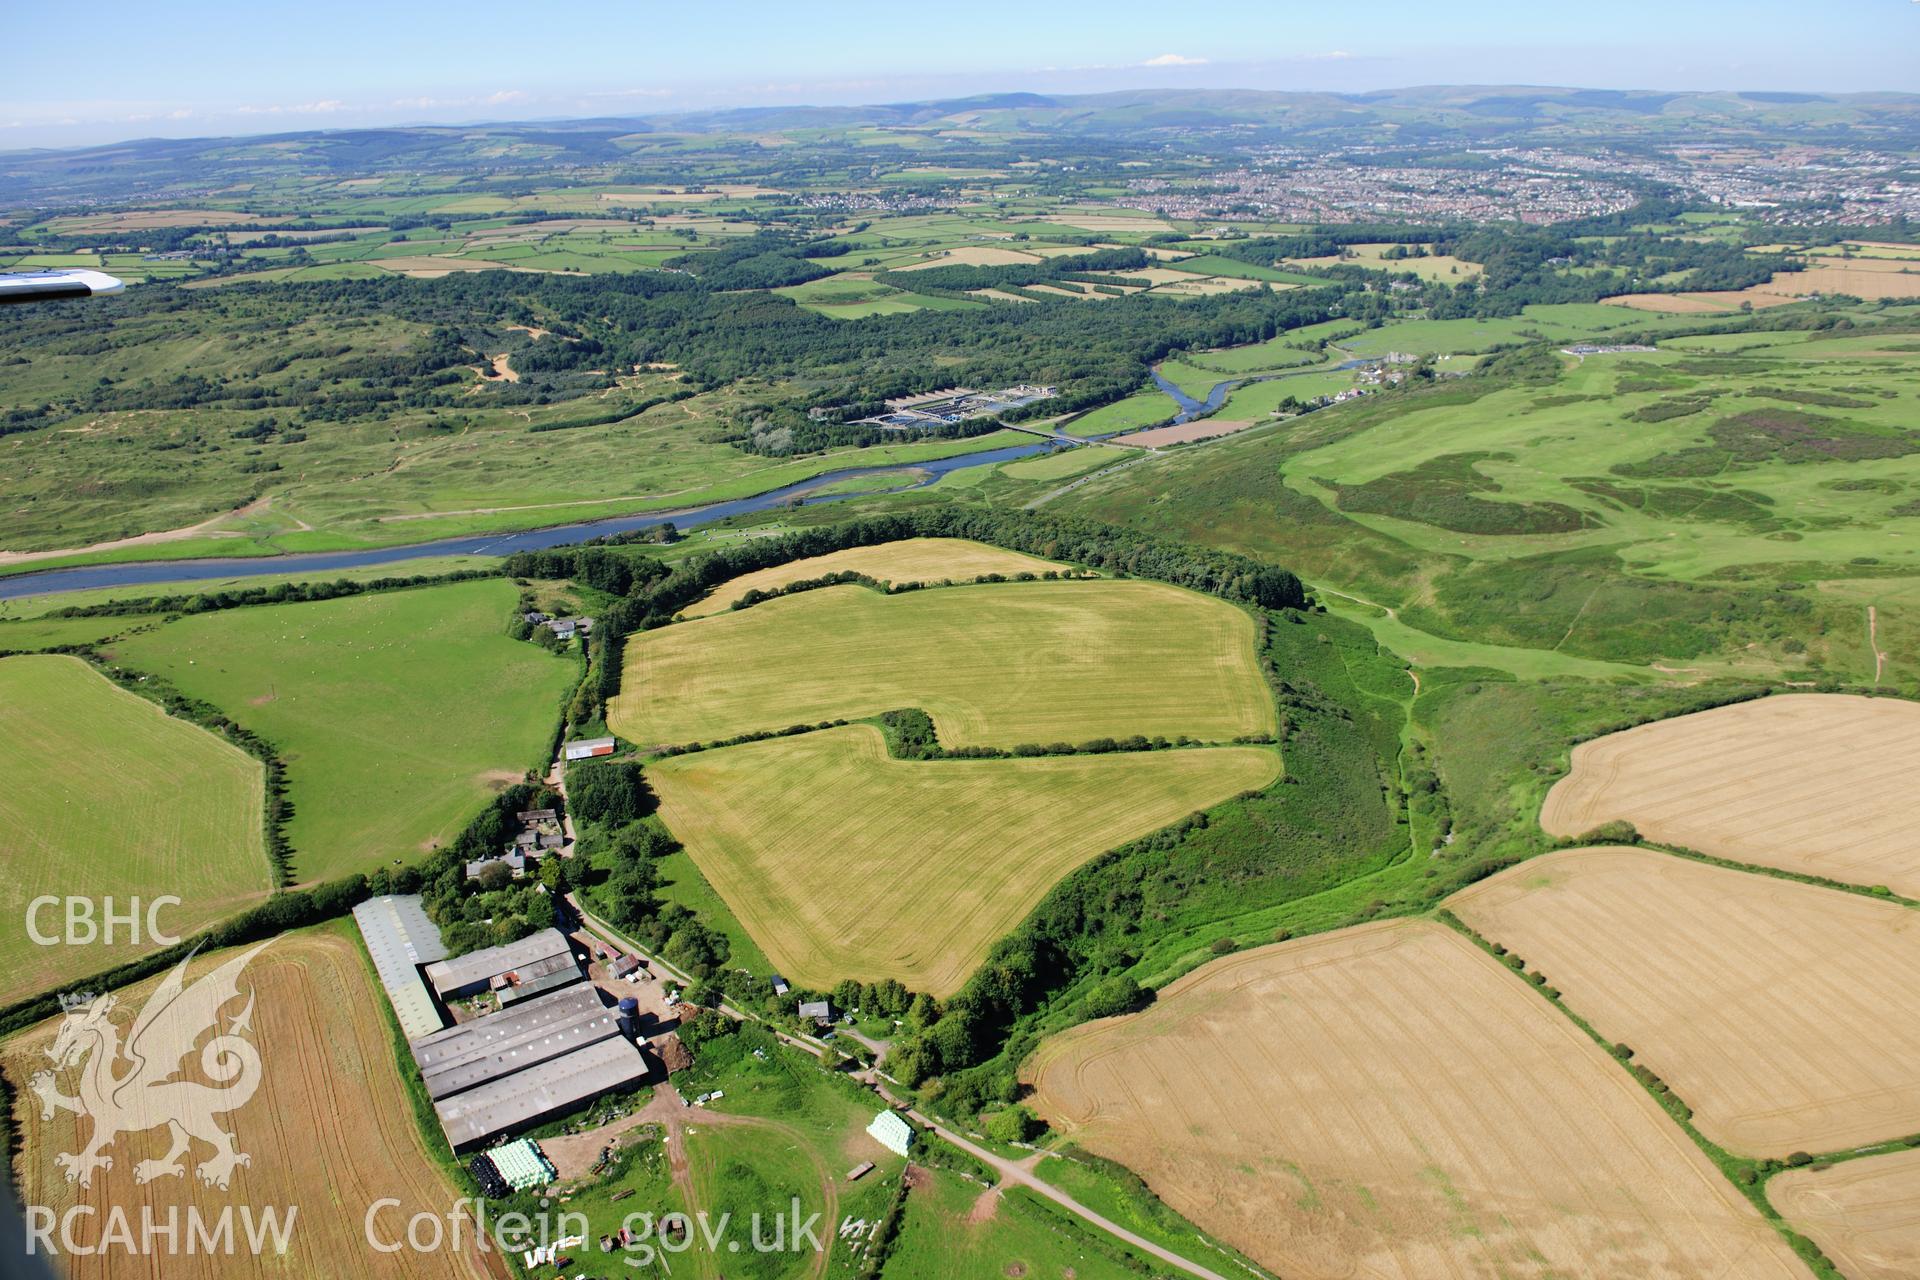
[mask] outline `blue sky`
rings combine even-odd
[[[1920,0],[1607,0],[1603,3],[1376,0],[1355,4],[1222,0],[1183,4],[1129,0],[968,0],[967,4],[841,3],[517,3],[401,4],[330,0],[300,6],[235,0],[107,1],[76,10],[42,4],[12,8],[0,87],[0,150],[104,142],[132,137],[248,134],[308,128],[661,113],[714,106],[895,101],[1015,89],[1065,93],[1141,87],[1205,87],[1355,91],[1439,83],[1566,84],[1606,88],[1920,91]]]

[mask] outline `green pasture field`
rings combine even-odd
[[[0,653],[26,653],[82,645],[91,645],[140,626],[153,624],[157,619],[137,615],[73,618],[28,618],[8,620],[0,614]]]
[[[444,556],[419,558],[391,564],[300,573],[268,574],[56,592],[0,600],[0,649],[10,648],[6,636],[27,633],[13,630],[18,623],[39,618],[52,611],[161,596],[210,594],[313,582],[362,582],[387,578],[441,574],[498,567],[499,559],[489,556]],[[116,618],[76,619],[44,619],[51,629],[72,624],[75,634],[103,627],[102,635],[125,630],[149,619],[124,616]]]
[[[931,1171],[927,1184],[911,1191],[899,1237],[883,1274],[887,1280],[948,1280],[952,1277],[1074,1277],[1078,1280],[1132,1280],[1166,1270],[1166,1264],[1143,1255],[1022,1187],[988,1193],[952,1172]],[[985,1194],[990,1210],[977,1212]]]
[[[1130,454],[1097,445],[1067,449],[1001,464],[998,469],[1001,474],[1021,481],[1046,481],[1061,480],[1125,460]]]
[[[1263,788],[1280,773],[1279,755],[1268,747],[1239,747],[1006,760],[897,761],[873,726],[851,726],[657,760],[646,771],[661,800],[661,816],[736,916],[788,978],[823,989],[842,977],[896,978],[912,989],[944,995],[958,988],[994,940],[1020,920],[1059,878],[1091,857],[1243,791]]]
[[[1181,357],[1181,363],[1195,368],[1229,375],[1259,373],[1317,363],[1324,359],[1318,352],[1295,345],[1299,340],[1290,332],[1264,342],[1238,347],[1186,353]]]
[[[189,616],[114,644],[110,659],[123,667],[164,677],[184,694],[211,703],[273,744],[284,758],[294,813],[287,826],[297,880],[308,882],[418,861],[425,852],[455,835],[492,794],[544,762],[564,695],[578,676],[578,664],[505,634],[518,590],[506,580],[482,580],[316,602],[252,607]]]
[[[929,712],[946,746],[1042,744],[1139,735],[1221,740],[1275,730],[1274,705],[1254,662],[1254,623],[1247,613],[1216,599],[1146,580],[973,584],[888,596],[858,585],[825,588],[637,634],[627,641],[621,693],[608,705],[608,724],[619,736],[640,744],[681,744],[917,706]]]
[[[1227,420],[1256,419],[1274,413],[1283,400],[1294,398],[1305,402],[1324,396],[1333,395],[1354,385],[1355,377],[1352,370],[1305,371],[1245,384],[1230,392],[1217,415]]]
[[[1211,255],[1201,255],[1164,263],[1170,268],[1199,275],[1213,276],[1305,285],[1319,285],[1327,282],[1313,276]]]
[[[1135,430],[1164,423],[1178,414],[1179,405],[1156,387],[1138,392],[1124,399],[1099,407],[1064,425],[1061,429],[1069,434],[1083,437]]]
[[[144,931],[131,943],[123,932],[111,944],[35,945],[27,931],[27,904],[43,895],[112,899],[116,911],[168,894],[181,900],[156,917],[162,930],[183,936],[263,900],[274,884],[263,839],[264,770],[261,763],[207,730],[167,715],[151,702],[117,687],[76,657],[49,655],[0,658],[0,824],[8,832],[0,906],[10,924],[0,935],[0,960],[9,974],[10,999],[30,996],[59,983],[116,966],[154,948]],[[37,924],[42,933],[60,937],[66,930],[57,910],[42,912]]]
[[[1226,375],[1216,370],[1196,366],[1179,359],[1170,359],[1160,364],[1159,371],[1163,377],[1194,399],[1204,400],[1216,383],[1227,380]]]
[[[1663,316],[1652,313],[1619,314],[1629,309],[1592,304],[1551,304],[1527,306],[1519,317],[1451,320],[1413,320],[1393,322],[1338,341],[1341,348],[1360,356],[1381,356],[1393,350],[1413,354],[1480,353],[1497,347],[1535,341],[1569,342],[1617,331],[1653,332],[1699,327],[1700,316]]]

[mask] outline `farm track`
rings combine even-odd
[[[1448,907],[1484,936],[1505,946],[1562,991],[1564,1002],[1610,1041],[1626,1044],[1688,1104],[1698,1130],[1730,1151],[1754,1157],[1847,1149],[1920,1131],[1920,914],[1893,903],[1644,850],[1599,848],[1551,853],[1483,881],[1449,898]]]
[[[1577,746],[1570,773],[1548,792],[1540,823],[1552,835],[1573,838],[1612,820],[1626,820],[1649,839],[1735,860],[1920,896],[1920,849],[1910,832],[1911,779],[1920,771],[1920,705],[1892,698],[1788,693],[1640,726]]]

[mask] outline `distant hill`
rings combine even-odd
[[[688,135],[805,133],[815,143],[874,129],[924,134],[928,148],[959,153],[1077,139],[1154,145],[1179,136],[1215,149],[1287,141],[1309,146],[1366,142],[1399,145],[1793,140],[1906,147],[1920,145],[1920,94],[1688,93],[1525,86],[1427,86],[1357,94],[1214,90],[1141,90],[1070,96],[1018,93],[864,106],[744,108],[659,116],[303,132],[240,138],[145,139],[87,148],[0,153],[0,205],[207,194],[222,185],[330,175],[343,179],[395,172],[462,174],[475,181],[593,167],[624,181],[671,180],[667,160]]]

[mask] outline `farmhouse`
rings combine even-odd
[[[557,929],[547,929],[520,940],[427,965],[426,979],[443,1001],[479,994],[490,989],[503,990],[571,969],[574,980],[581,976],[568,939]]]
[[[389,895],[364,901],[353,909],[355,920],[404,1035],[411,1039],[431,1034],[442,1027],[443,1019],[421,975],[419,966],[444,961],[448,955],[437,928],[425,914],[419,895]]]
[[[615,739],[611,736],[591,739],[567,741],[563,746],[563,758],[568,761],[613,755],[615,748]]]
[[[798,1016],[803,1020],[810,1019],[817,1024],[829,1024],[832,1019],[831,1003],[826,1000],[798,1002],[797,1009]]]
[[[902,1117],[893,1111],[887,1110],[878,1113],[868,1127],[867,1132],[889,1150],[903,1156],[908,1156],[916,1134],[911,1125]]]

